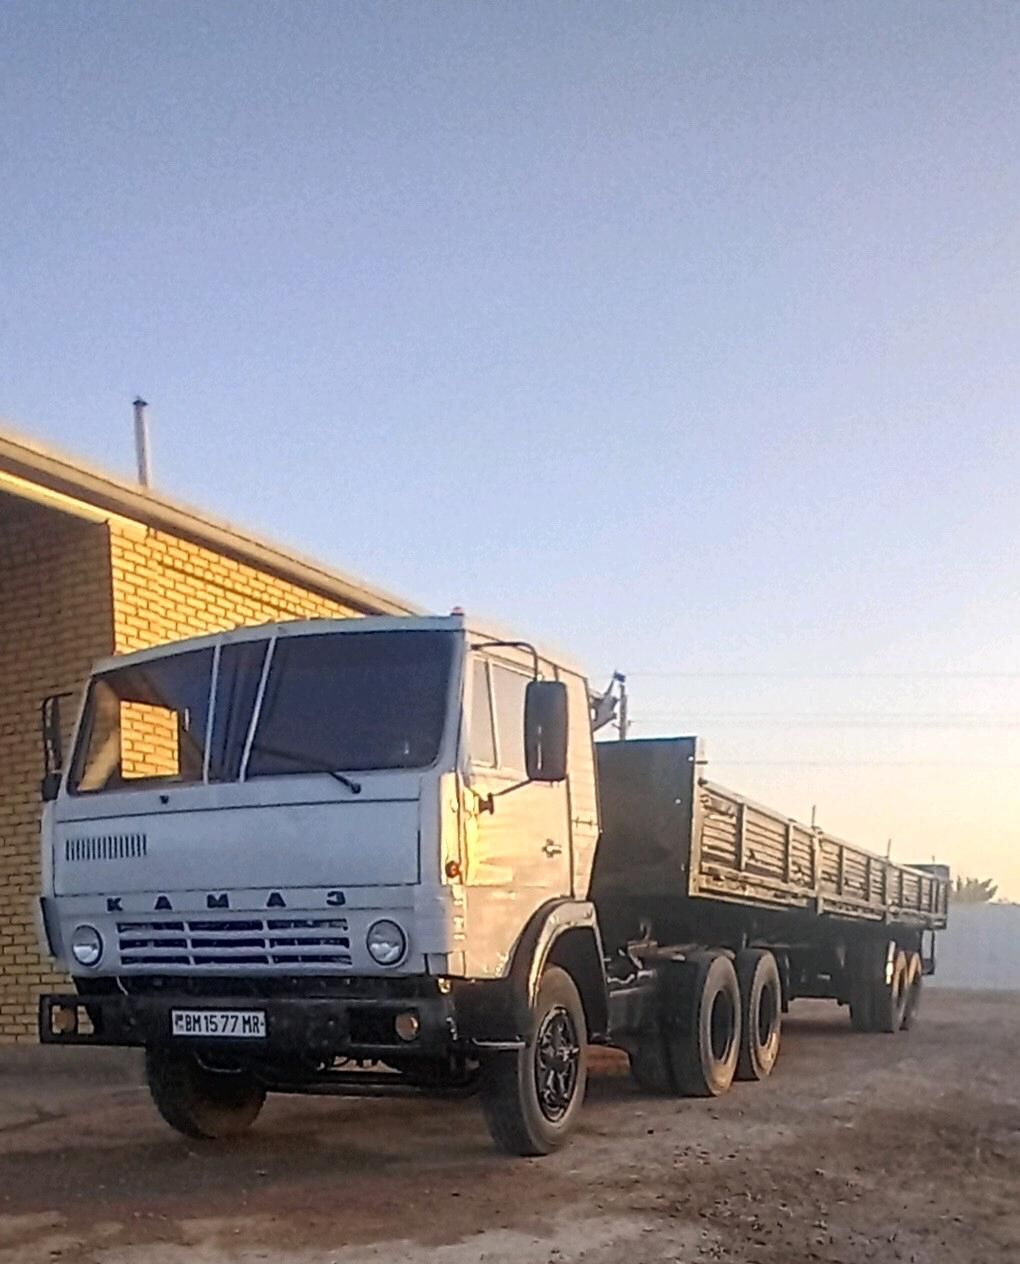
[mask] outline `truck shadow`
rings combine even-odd
[[[166,1130],[138,1106],[117,1119],[92,1112],[41,1123],[15,1138],[9,1135],[0,1157],[0,1238],[5,1237],[4,1218],[58,1217],[62,1229],[89,1244],[94,1226],[119,1224],[126,1243],[187,1241],[206,1224],[221,1224],[225,1242],[269,1241],[279,1234],[288,1246],[366,1242],[397,1236],[427,1241],[439,1231],[446,1242],[489,1225],[514,1227],[534,1224],[537,1215],[583,1196],[584,1187],[554,1167],[527,1162],[513,1164],[515,1199],[506,1199],[508,1160],[493,1149],[476,1102],[372,1102],[367,1110],[357,1103],[300,1100],[271,1104],[254,1130],[234,1143],[208,1146],[190,1143]],[[123,1139],[133,1127],[135,1139]]]

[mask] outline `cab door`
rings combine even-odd
[[[531,663],[477,653],[472,657],[466,702],[468,715],[465,787],[465,907],[469,973],[479,978],[503,973],[517,938],[535,909],[552,898],[571,895],[571,841],[567,783],[527,782],[524,764],[524,701],[527,684],[532,677]]]

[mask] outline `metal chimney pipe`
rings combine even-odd
[[[147,413],[147,402],[138,396],[133,402],[135,443],[138,482],[147,489],[151,486],[151,471],[150,440]]]

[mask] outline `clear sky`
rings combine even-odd
[[[1020,431],[1016,422],[1020,377],[1020,5],[1004,3],[258,3],[4,1],[0,17],[0,411],[22,431],[130,473],[130,398],[139,391],[152,402],[159,487],[441,610],[459,603],[568,648],[599,677],[615,666],[631,672],[635,733],[703,732],[715,777],[822,825],[905,860],[940,857],[1020,898]]]

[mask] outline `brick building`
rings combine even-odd
[[[35,1040],[36,994],[41,988],[60,984],[39,952],[35,923],[38,870],[39,784],[42,758],[39,734],[39,707],[46,694],[78,690],[94,659],[188,636],[280,619],[413,612],[415,607],[362,582],[295,555],[184,506],[0,431],[0,1044]]]

